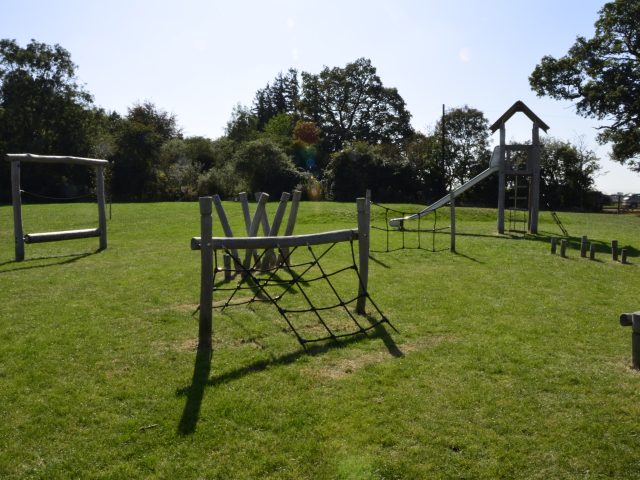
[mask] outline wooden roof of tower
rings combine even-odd
[[[490,127],[491,132],[493,133],[499,129],[501,124],[504,122],[506,123],[515,113],[520,112],[524,113],[529,119],[546,133],[549,128],[549,126],[545,123],[522,102],[523,101],[518,100],[497,120]]]

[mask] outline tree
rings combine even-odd
[[[286,114],[294,116],[296,115],[299,99],[298,71],[290,68],[286,74],[279,73],[274,80],[272,84],[269,84],[264,88],[257,91],[254,101],[254,112],[256,116],[258,129],[263,130],[269,121],[275,116],[279,114]]]
[[[295,168],[289,157],[272,141],[265,139],[260,139],[244,143],[237,151],[235,157],[236,171],[244,180],[248,189],[253,192],[264,191],[276,198],[284,191],[291,191],[301,179],[300,173]]]
[[[548,208],[559,209],[594,209],[595,205],[590,205],[588,201],[590,197],[589,193],[592,189],[595,175],[600,168],[596,154],[580,144],[576,145],[569,142],[562,141],[552,138],[542,139],[541,162],[541,205]]]
[[[122,123],[121,128],[117,135],[113,174],[113,192],[119,196],[135,199],[152,199],[157,198],[157,191],[155,183],[156,173],[160,160],[161,147],[169,140],[182,137],[175,116],[159,109],[152,102],[146,102],[132,106]]]
[[[347,142],[358,140],[373,144],[385,143],[396,144],[414,132],[410,124],[410,114],[406,108],[404,101],[395,88],[385,88],[369,59],[361,58],[343,68],[324,68],[318,75],[302,72],[302,93],[300,103],[302,112],[306,119],[311,120],[321,129],[326,150],[332,152],[341,150]]]
[[[80,86],[75,76],[75,68],[69,52],[59,45],[52,46],[32,40],[26,47],[20,47],[15,40],[3,39],[0,43],[0,155],[11,152],[26,152],[45,154],[88,156],[91,151],[91,134],[94,123],[94,114],[91,95]],[[67,166],[54,171],[46,167],[34,169],[24,180],[26,185],[32,183],[45,192],[50,187],[64,182],[62,177],[75,177],[79,184],[88,184],[88,169],[74,169]],[[2,191],[7,191],[7,163],[2,161]]]
[[[479,110],[465,106],[447,111],[444,116],[445,144],[444,167],[445,175],[449,190],[468,181],[476,173],[479,166],[487,168],[489,159],[489,124],[483,113]],[[437,138],[441,138],[443,125],[442,119],[437,122],[434,133]]]
[[[612,142],[612,159],[629,166],[636,171],[640,170],[640,2],[629,0],[618,0],[605,4],[600,11],[593,38],[578,37],[566,55],[559,59],[549,56],[544,56],[529,78],[532,89],[540,96],[546,95],[556,99],[575,101],[578,114],[610,123],[602,126],[598,139],[601,143]]]
[[[233,108],[231,119],[227,122],[226,131],[226,136],[230,139],[237,142],[244,142],[254,140],[257,138],[259,133],[257,116],[248,108],[239,104],[238,104]]]

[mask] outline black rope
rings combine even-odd
[[[392,212],[403,218],[409,215],[418,215],[415,213],[409,214],[371,201],[371,205],[383,209],[384,213],[384,227],[371,224],[371,230],[380,231],[385,232],[385,249],[381,250],[371,249],[371,252],[378,253],[388,253],[400,250],[410,249],[425,250],[429,250],[423,243],[422,235],[426,233],[431,233],[432,244],[431,251],[436,253],[436,233],[450,229],[450,226],[442,227],[437,228],[438,216],[438,210],[433,210],[433,227],[429,229],[423,229],[423,221],[421,216],[417,216],[417,229],[406,228],[406,223],[402,220],[399,228],[395,228],[389,227],[389,212]],[[401,241],[399,247],[391,248],[390,234],[400,232]],[[417,246],[408,246],[407,240],[409,233],[415,233],[417,236]]]
[[[20,190],[20,193],[37,198],[49,200],[54,200],[71,201],[80,199],[87,198],[95,197],[95,193],[92,193],[75,196],[53,196],[32,192],[24,190]]]
[[[278,253],[284,260],[275,267],[263,271],[258,268],[267,250],[263,250],[248,267],[228,249],[223,247],[224,253],[230,257],[240,271],[241,280],[234,287],[222,287],[215,284],[216,275],[227,270],[218,267],[217,250],[214,256],[214,291],[231,291],[229,297],[221,303],[211,308],[223,310],[227,307],[245,305],[258,301],[265,301],[273,304],[294,334],[299,343],[305,348],[307,343],[336,339],[359,334],[364,334],[382,323],[390,323],[371,298],[364,288],[356,263],[353,243],[350,239],[351,265],[328,272],[322,266],[321,259],[335,247],[336,243],[331,244],[318,255],[309,244],[307,248],[312,260],[298,264],[306,267],[301,273],[297,273],[287,266],[288,259],[298,246],[285,253],[280,246],[276,246]],[[332,282],[330,278],[352,269],[357,276],[359,290],[365,292],[347,300],[342,297]],[[295,326],[291,314],[312,313],[317,323],[324,329],[326,335],[313,338],[304,338]],[[348,307],[362,297],[366,296],[381,319],[365,327],[361,325]],[[335,333],[320,313],[336,309],[342,309],[357,328],[353,331],[342,333]],[[304,286],[317,281],[326,282],[338,303],[321,306],[316,305],[307,292]],[[290,308],[281,305],[283,298],[296,288],[302,295],[306,308]],[[240,290],[251,290],[255,293],[249,300],[233,301]],[[304,279],[304,275],[314,267],[318,267],[320,275],[310,279]],[[280,270],[286,271],[292,277],[286,280],[275,278]],[[280,287],[284,290],[277,296],[269,292],[266,287]],[[257,273],[267,274],[267,278],[258,278]]]

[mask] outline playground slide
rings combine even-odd
[[[495,147],[490,162],[490,167],[468,181],[464,184],[448,193],[440,199],[417,213],[404,217],[391,219],[389,222],[389,226],[394,227],[400,227],[405,221],[418,219],[439,208],[449,203],[451,192],[455,198],[489,176],[499,170],[500,152],[499,147]]]

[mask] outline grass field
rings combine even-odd
[[[447,233],[436,235],[436,252],[414,249],[372,254],[369,285],[372,296],[397,329],[379,328],[369,336],[315,346],[305,353],[274,309],[262,303],[214,313],[214,358],[196,355],[199,253],[189,250],[189,238],[199,234],[198,203],[114,204],[107,250],[96,254],[97,238],[26,246],[26,261],[14,263],[10,207],[0,209],[0,478],[206,478],[351,479],[502,478],[640,478],[640,374],[630,368],[630,329],[618,326],[620,312],[639,310],[640,215],[559,214],[573,239],[567,260],[549,254],[549,236],[561,234],[548,212],[541,213],[540,235],[517,238],[495,235],[496,210],[459,208],[457,254],[449,254]],[[96,224],[93,204],[24,206],[25,232],[86,228]],[[296,233],[308,233],[356,226],[355,204],[302,203]],[[596,262],[579,258],[577,248],[581,234],[599,243]],[[607,249],[613,237],[630,252],[630,265],[613,263]],[[327,268],[336,269],[351,262],[348,248],[337,248],[325,257]],[[236,231],[240,231],[238,203],[226,205]],[[384,249],[384,235],[373,232],[373,249]],[[340,289],[352,288],[347,279],[336,281]],[[374,223],[382,223],[381,211],[374,210]],[[425,235],[423,245],[431,248],[431,236]],[[446,213],[439,216],[440,225],[448,224]],[[407,245],[416,239],[407,233]]]

